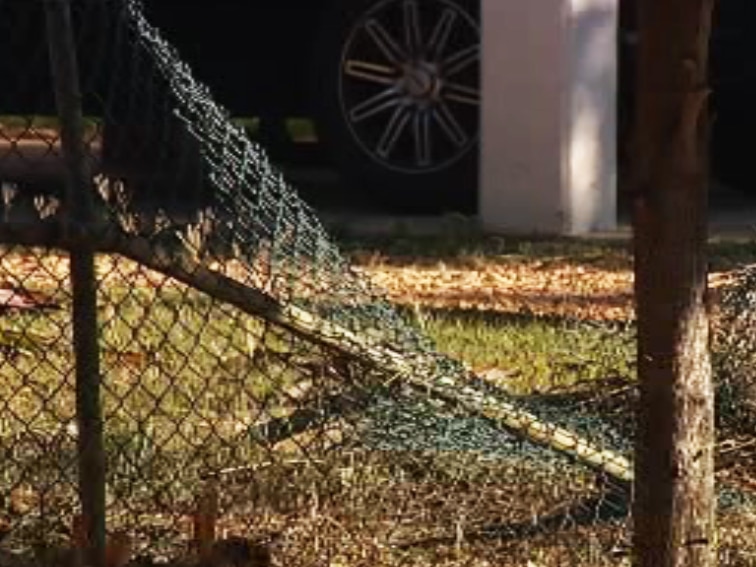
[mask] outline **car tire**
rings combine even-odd
[[[475,212],[477,203],[478,165],[480,28],[478,0],[333,0],[321,25],[313,76],[315,120],[319,138],[351,189],[397,213]]]

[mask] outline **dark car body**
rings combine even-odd
[[[752,195],[756,195],[756,169],[751,165],[754,159],[752,138],[756,132],[756,2],[749,0],[721,0],[717,3],[711,45],[712,127],[711,150],[713,171],[716,178],[725,184]]]
[[[211,84],[219,99],[235,112],[277,117],[288,115],[316,115],[318,106],[312,73],[317,64],[322,36],[329,34],[329,13],[340,6],[338,0],[314,0],[304,3],[285,0],[265,5],[242,0],[215,0],[209,9],[205,1],[147,0],[147,5],[155,21],[177,45],[196,69],[198,76]],[[745,189],[751,188],[750,146],[746,141],[756,130],[756,3],[752,0],[719,0],[714,11],[710,58],[712,135],[712,155],[715,174],[721,181]],[[620,0],[620,61],[620,136],[626,138],[632,126],[635,61],[634,53],[637,44],[636,7],[634,0]]]
[[[371,149],[392,119],[390,111],[374,126],[355,128],[349,114],[372,94],[348,76],[349,61],[368,23],[379,22],[394,37],[402,37],[397,17],[407,0],[325,0],[258,2],[247,0],[143,0],[146,14],[192,68],[196,77],[211,88],[214,98],[234,115],[260,117],[265,144],[277,141],[285,117],[302,116],[313,118],[321,145],[356,190],[384,199],[396,208],[433,212],[448,209],[474,211],[477,182],[477,106],[466,105],[458,116],[467,129],[465,141],[448,160],[417,167],[397,159],[384,159]],[[716,178],[743,189],[752,188],[749,139],[756,127],[756,1],[752,0],[718,0],[711,43],[712,154]],[[42,2],[27,0],[0,0],[5,15],[0,21],[0,114],[54,114],[53,95],[48,72]],[[84,74],[92,79],[83,85],[85,112],[101,115],[99,92],[111,87],[112,69],[96,56],[109,32],[98,36],[92,10],[77,9],[74,14],[83,24],[78,42]],[[634,1],[620,0],[620,136],[626,138],[632,126],[636,41]],[[479,20],[479,0],[417,0],[421,17],[427,21],[426,39],[441,26],[434,23],[455,10],[472,22]],[[134,139],[149,131],[150,116],[139,118],[144,124],[125,124],[116,112],[107,118],[112,138],[121,144],[105,143],[105,147],[138,145]],[[404,90],[411,80],[437,80],[425,67],[398,62],[391,80]],[[145,158],[112,154],[113,163],[124,168],[139,167],[142,158],[149,168],[149,151],[144,151]],[[468,25],[468,35],[458,40],[463,48],[476,38],[474,25]],[[363,49],[358,55],[380,62],[382,54]],[[477,88],[475,69],[471,69],[465,89]],[[75,0],[76,7],[117,0]],[[444,143],[444,130],[437,127],[431,134]],[[124,82],[118,86],[125,97],[133,85]],[[408,89],[403,98],[415,102],[415,93]],[[396,147],[412,150],[412,139]],[[353,96],[352,108],[344,100]]]
[[[145,6],[148,17],[172,43],[178,47],[183,59],[190,64],[198,78],[211,86],[216,98],[236,114],[256,115],[268,112],[298,115],[306,114],[310,106],[310,77],[308,71],[312,66],[327,4],[326,0],[259,2],[247,0],[145,0]]]
[[[756,182],[750,165],[752,150],[748,140],[756,130],[756,21],[756,2],[749,0],[717,0],[713,14],[709,56],[709,86],[710,90],[709,107],[711,131],[710,150],[713,177],[718,181],[742,191],[756,194]],[[637,27],[637,8],[635,0],[622,0],[621,8],[620,59],[620,87],[619,110],[621,120],[620,139],[625,142],[631,131],[633,119],[636,63],[635,54],[639,37]]]

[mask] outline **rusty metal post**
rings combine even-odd
[[[82,517],[88,545],[86,564],[92,567],[105,567],[105,469],[101,399],[101,383],[96,299],[97,287],[94,260],[94,244],[88,237],[93,218],[91,197],[92,179],[84,143],[79,76],[69,0],[44,0],[51,70],[60,125],[61,141],[66,167],[66,236],[73,244],[70,250],[72,295],[73,299],[73,329],[76,387],[76,407],[78,430],[79,491],[82,508]]]

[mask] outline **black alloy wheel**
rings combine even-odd
[[[480,35],[478,2],[474,0],[341,0],[322,25],[323,38],[318,53],[316,103],[318,129],[336,162],[346,174],[355,191],[365,191],[399,212],[437,212],[448,210],[473,213],[477,199],[477,170],[480,94]]]

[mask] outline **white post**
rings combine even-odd
[[[616,224],[616,117],[618,0],[481,0],[483,50],[482,55],[482,104],[480,216],[484,229],[526,233],[580,234],[613,229]]]

